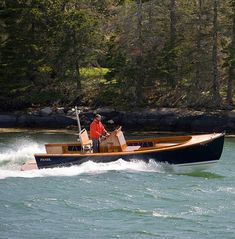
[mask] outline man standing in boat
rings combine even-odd
[[[108,136],[109,134],[105,128],[104,127],[101,121],[102,119],[101,115],[97,114],[96,114],[93,121],[90,125],[90,136],[92,140],[93,146],[93,152],[99,152],[99,149],[100,139],[103,135]]]

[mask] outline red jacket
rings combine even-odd
[[[92,123],[90,125],[90,135],[91,139],[97,139],[103,134],[107,132],[104,127],[102,123],[101,122],[96,120],[95,118]]]

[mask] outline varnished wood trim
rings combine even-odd
[[[181,144],[171,147],[157,149],[157,148],[147,150],[145,149],[136,151],[128,152],[120,152],[100,153],[85,153],[87,154],[76,153],[77,156],[81,156],[85,157],[90,156],[102,156],[100,155],[107,156],[123,155],[138,154],[143,154],[153,152],[164,151],[169,150],[167,151],[172,151],[177,149],[180,148],[185,148],[199,144],[204,144],[214,140],[215,139],[220,137],[224,134],[220,133],[216,133],[218,134],[212,134],[189,136],[192,137],[191,140],[187,141],[185,144]],[[74,156],[74,154],[35,154],[35,156]],[[194,139],[196,141],[189,142]],[[198,141],[197,139],[198,137]]]

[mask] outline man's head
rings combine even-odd
[[[101,121],[102,117],[100,114],[96,114],[95,117],[95,118],[97,121]]]

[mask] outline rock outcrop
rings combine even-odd
[[[120,125],[126,130],[142,130],[169,131],[200,132],[220,132],[225,131],[229,133],[235,133],[235,111],[217,111],[213,112],[203,111],[197,111],[185,109],[172,109],[168,108],[154,109],[148,109],[137,111],[128,112],[126,111],[117,111],[114,109],[105,107],[96,110],[86,109],[80,114],[80,118],[82,127],[89,128],[89,125],[93,119],[95,113],[98,113],[102,115],[104,124],[111,129]],[[62,110],[52,112],[48,109],[42,114],[42,110],[38,113],[31,114],[21,113],[0,113],[0,127],[2,128],[6,127],[47,128],[64,128],[78,125],[77,124],[75,111],[71,110],[68,110],[66,115]]]

